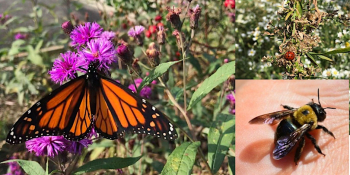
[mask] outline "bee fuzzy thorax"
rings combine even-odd
[[[311,130],[312,130],[316,129],[317,125],[317,117],[314,111],[310,105],[304,105],[296,110],[293,114],[294,119],[301,125],[305,124],[309,124],[309,123],[313,122],[313,124],[310,129]]]

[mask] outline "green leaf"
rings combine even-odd
[[[287,21],[289,17],[293,12],[294,11],[290,11],[289,14],[288,12],[285,18],[285,21]]]
[[[136,163],[142,156],[138,157],[132,157],[122,158],[116,157],[101,159],[97,159],[89,162],[78,168],[74,173],[75,174],[83,174],[89,172],[91,172],[103,169],[119,169],[124,168]]]
[[[11,47],[8,53],[8,55],[14,55],[19,53],[20,52],[19,50],[22,44],[25,44],[25,41],[23,40],[17,40],[13,42],[12,43]]]
[[[166,175],[177,175],[190,174],[191,171],[194,163],[197,151],[197,149],[200,145],[200,142],[197,141],[197,142],[190,143],[192,142],[187,142],[183,143],[178,147],[174,150],[168,158],[167,162],[164,167],[161,173],[161,174]]]
[[[156,68],[149,73],[149,76],[145,77],[141,83],[138,89],[139,92],[144,86],[145,86],[149,84],[154,80],[159,77],[164,73],[173,65],[183,60],[178,60],[180,61],[175,61],[163,63],[159,64]]]
[[[322,59],[330,61],[334,61],[332,59],[322,55],[318,55],[318,57],[320,57]]]
[[[3,165],[3,163],[16,162],[20,165],[27,174],[32,175],[45,175],[46,173],[44,169],[40,166],[40,164],[34,161],[23,160],[19,159],[11,159],[13,160],[9,160],[1,162]]]
[[[107,148],[115,146],[114,142],[115,143],[113,140],[103,139],[103,140],[99,142],[95,142],[91,145],[88,147],[88,151],[94,150],[96,148]]]
[[[26,48],[26,49],[28,53],[28,60],[29,60],[34,64],[40,66],[44,66],[43,62],[43,58],[34,50],[33,46],[29,45]]]
[[[162,173],[161,172],[164,167],[164,164],[160,162],[155,160],[155,161],[152,162],[152,166],[158,173]]]
[[[212,125],[209,132],[208,137],[208,162],[211,169],[214,174],[218,171],[221,166],[226,154],[233,139],[234,135],[234,116],[229,114],[219,114],[216,120]]]
[[[190,56],[188,60],[189,60],[189,61],[197,71],[201,77],[202,73],[202,69],[200,64],[198,60],[191,54],[190,55]]]
[[[188,107],[187,110],[191,109],[191,108],[205,96],[214,88],[226,80],[232,75],[235,73],[235,61],[233,61],[228,63],[227,63],[220,67],[215,73],[205,80],[204,81],[200,86],[194,93],[191,99]]]
[[[228,162],[230,170],[229,171],[230,174],[233,175],[235,174],[235,157],[229,156],[228,157]]]
[[[36,46],[35,48],[35,52],[38,53],[40,52],[40,48],[42,47],[44,40],[40,40]]]
[[[302,15],[302,9],[301,5],[299,1],[296,1],[296,7],[298,15],[299,20],[300,19]]]
[[[319,66],[316,62],[312,55],[308,53],[305,54],[308,56],[309,59],[310,57],[311,61],[312,62],[318,66],[319,68]]]
[[[350,52],[350,47],[345,47],[347,48],[342,48],[333,50],[328,52],[322,53],[323,55],[334,54],[341,53],[345,53]]]
[[[105,149],[104,147],[98,147],[94,148],[90,155],[89,159],[92,160],[94,160],[98,158],[102,153]]]

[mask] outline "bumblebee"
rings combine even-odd
[[[336,108],[327,107],[323,108],[319,100],[319,89],[318,91],[318,104],[313,102],[313,100],[307,104],[299,108],[294,108],[287,105],[281,105],[285,110],[270,113],[261,115],[256,117],[249,121],[250,124],[268,124],[273,125],[279,123],[279,124],[276,130],[274,142],[275,143],[275,147],[273,151],[273,157],[275,160],[279,160],[288,154],[295,145],[299,142],[294,158],[294,161],[296,165],[301,155],[303,149],[305,145],[305,136],[310,139],[318,153],[324,155],[316,142],[316,139],[310,134],[307,132],[317,129],[322,129],[326,133],[330,135],[335,139],[334,134],[325,127],[317,123],[324,121],[326,117],[326,113],[325,109],[334,109]]]

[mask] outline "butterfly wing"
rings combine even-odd
[[[58,135],[63,135],[66,139],[73,140],[79,140],[85,137],[92,126],[92,123],[90,109],[90,98],[88,86],[84,76],[81,76],[61,86],[44,97],[23,114],[21,118],[14,124],[7,137],[6,141],[11,144],[17,144],[36,137]]]
[[[177,138],[177,133],[173,126],[165,117],[165,115],[145,100],[127,88],[115,81],[102,76],[100,80],[100,87],[97,92],[96,107],[96,120],[95,127],[98,133],[104,137],[110,139],[115,139],[119,136],[123,136],[124,132],[131,131],[135,133],[152,135],[169,140],[173,140]]]

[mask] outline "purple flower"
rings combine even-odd
[[[63,31],[67,34],[70,34],[74,28],[74,27],[70,21],[66,21],[62,23],[61,27]]]
[[[231,93],[227,95],[226,98],[230,103],[230,104],[234,104],[235,102],[235,98],[233,94]]]
[[[13,175],[22,175],[24,174],[21,169],[18,163],[14,161],[15,162],[10,162],[8,163],[9,167],[9,172],[6,174]],[[17,159],[17,157],[16,156],[12,156],[10,159],[10,160],[13,159]]]
[[[104,31],[100,36],[100,38],[105,39],[111,41],[115,38],[116,35],[115,32],[108,31]]]
[[[26,148],[31,152],[35,152],[36,157],[37,156],[41,156],[46,155],[50,157],[53,157],[61,152],[65,151],[69,143],[63,136],[42,136],[44,137],[35,138],[26,142]]]
[[[0,24],[3,24],[8,20],[12,17],[10,15],[6,15],[0,14]]]
[[[120,174],[124,174],[122,170],[123,169],[117,169],[119,175]]]
[[[127,46],[123,44],[120,44],[117,48],[116,52],[117,52],[119,58],[123,60],[122,61],[128,65],[132,63],[133,61],[133,57]]]
[[[230,109],[230,111],[228,111],[232,114],[235,114],[235,109]]]
[[[228,13],[228,16],[230,20],[230,22],[235,23],[235,13]]]
[[[140,96],[144,98],[148,98],[149,99],[151,95],[152,91],[151,87],[147,86],[145,86],[140,92]],[[136,87],[140,87],[139,86],[143,80],[140,78],[139,78],[135,79],[135,81]],[[135,92],[137,92],[137,91],[134,84],[131,84],[127,87],[130,89]]]
[[[81,153],[82,149],[88,147],[91,143],[92,145],[92,140],[88,139],[83,139],[79,141],[72,141],[70,142],[70,146],[68,147],[68,151],[74,154]]]
[[[17,33],[14,38],[16,39],[14,40],[25,39],[26,39],[26,35],[19,33]]]
[[[145,28],[144,27],[140,25],[141,26],[136,26],[131,28],[128,32],[128,35],[131,37],[136,37],[140,35],[141,35]]]
[[[100,70],[102,69],[106,69],[110,68],[107,66],[111,64],[111,63],[116,61],[117,59],[116,51],[113,44],[109,41],[105,39],[100,38],[98,39],[89,41],[87,44],[86,48],[83,49],[80,53],[81,56],[85,57],[88,62],[92,62],[98,60],[101,64]]]
[[[94,125],[91,129],[90,133],[88,134],[88,138],[91,139],[92,139],[93,135],[96,139],[98,136],[98,135],[95,129],[94,130]]]
[[[61,84],[65,81],[69,79],[73,79],[76,78],[76,73],[80,66],[81,67],[86,68],[87,64],[85,60],[78,57],[76,53],[68,51],[68,52],[61,54],[61,58],[64,60],[58,59],[57,58],[54,62],[52,70],[48,72],[51,76],[51,78],[55,83],[59,83]]]
[[[229,111],[231,114],[235,114],[235,98],[233,94],[231,93],[229,93],[226,97],[227,100],[229,101],[230,105]]]
[[[100,26],[100,25],[95,22],[92,23],[88,22],[84,24],[86,25],[80,25],[74,29],[71,33],[70,37],[72,40],[72,44],[77,45],[79,47],[83,45],[89,41],[94,38],[98,38],[101,34],[103,29]]]

